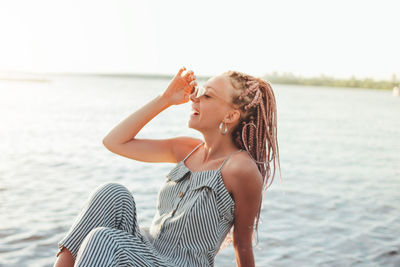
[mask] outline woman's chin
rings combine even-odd
[[[199,115],[191,114],[190,116],[190,120],[194,120],[198,119],[200,115],[198,114]]]
[[[196,123],[198,118],[198,115],[194,115],[192,114],[189,119],[188,123],[188,127],[191,128],[195,128]]]
[[[189,122],[197,122],[199,119],[200,115],[197,115],[191,114],[189,118]]]

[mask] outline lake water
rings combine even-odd
[[[265,195],[258,235],[259,242],[254,251],[256,266],[400,266],[400,98],[392,96],[390,91],[342,88],[292,86],[275,84],[273,88],[276,96],[278,111],[278,137],[282,175],[282,184],[277,173],[274,182]],[[57,249],[57,243],[67,231],[92,190],[104,182],[118,182],[127,186],[134,195],[137,206],[138,220],[141,226],[149,225],[155,211],[157,193],[173,164],[159,164],[138,162],[113,154],[103,147],[102,139],[116,124],[153,98],[168,86],[169,80],[98,77],[50,76],[50,83],[0,82],[0,266],[53,266]],[[164,138],[185,135],[201,138],[199,133],[186,127],[190,112],[190,102],[167,109],[145,126],[137,137]],[[216,266],[235,266],[234,251],[231,245],[216,256]]]

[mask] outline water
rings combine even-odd
[[[265,198],[259,228],[259,242],[254,251],[256,266],[400,266],[400,98],[393,97],[390,91],[273,85],[278,107],[278,137],[281,159],[282,185],[278,173]],[[102,138],[119,122],[151,99],[168,85],[169,80],[155,80],[116,78],[51,76],[51,83],[0,82],[0,266],[53,266],[57,249],[57,243],[66,232],[92,190],[104,182],[119,182],[130,188],[136,199],[139,225],[149,225],[154,214],[157,194],[164,180],[165,175],[175,164],[137,162],[111,153],[102,146]],[[167,109],[145,126],[137,137],[164,138],[185,135],[201,138],[199,133],[186,127],[190,111],[190,103]],[[216,266],[235,266],[234,251],[231,245],[216,256]]]

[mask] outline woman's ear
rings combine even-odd
[[[224,121],[227,123],[231,124],[235,124],[238,120],[239,122],[240,117],[240,113],[239,111],[235,109],[235,110],[229,112],[226,116]]]

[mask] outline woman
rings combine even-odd
[[[186,68],[181,68],[171,82],[165,91],[121,122],[104,138],[103,145],[112,152],[138,161],[177,163],[167,176],[165,182],[158,195],[157,211],[149,229],[141,228],[137,225],[135,203],[132,195],[124,186],[112,183],[100,186],[93,194],[65,238],[59,242],[60,249],[56,266],[112,266],[213,266],[214,258],[233,226],[233,244],[238,266],[254,266],[254,258],[252,248],[253,228],[257,228],[262,198],[262,188],[268,188],[268,180],[271,176],[270,162],[274,162],[274,170],[271,183],[275,174],[275,158],[279,160],[276,126],[277,122],[275,97],[271,87],[266,81],[239,72],[229,71],[208,80],[203,87],[198,87],[193,70],[183,74]],[[188,137],[179,137],[157,140],[135,138],[138,132],[154,117],[168,107],[185,103],[192,101],[193,110],[188,125],[202,133],[204,140]]]

